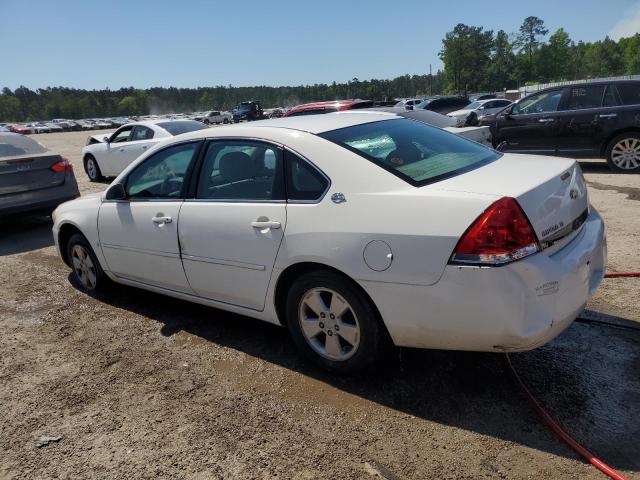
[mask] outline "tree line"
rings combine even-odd
[[[547,38],[548,30],[541,19],[527,16],[517,32],[509,34],[502,29],[495,33],[482,27],[459,24],[446,34],[439,54],[445,69],[432,75],[405,75],[391,79],[353,80],[341,83],[270,87],[265,86],[235,87],[231,85],[193,88],[158,87],[145,89],[130,88],[93,90],[52,87],[34,90],[21,86],[14,90],[5,87],[0,94],[0,121],[26,121],[57,118],[87,118],[197,111],[214,109],[229,110],[244,100],[260,100],[265,108],[297,105],[304,102],[350,98],[362,98],[378,100],[446,93],[498,91],[535,83],[631,74],[640,74],[640,34],[615,41],[607,37],[603,40],[594,42],[573,41],[564,29],[558,29]]]
[[[495,91],[514,88],[530,84],[613,76],[640,74],[640,33],[614,41],[608,37],[595,42],[574,41],[563,28],[559,28],[544,41],[549,32],[542,19],[531,15],[525,19],[517,32],[509,34],[502,29],[495,33],[482,27],[459,24],[443,38],[443,47],[439,54],[444,64],[444,91],[448,93],[471,91]]]

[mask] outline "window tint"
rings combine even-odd
[[[640,104],[640,84],[618,84],[617,88],[623,104],[626,105],[633,105]]]
[[[112,136],[110,140],[110,143],[119,143],[129,141],[130,134],[133,127],[126,127],[115,132]]]
[[[329,183],[325,177],[315,168],[295,154],[286,149],[285,154],[286,183],[287,197],[290,200],[317,200],[323,195]]]
[[[615,88],[610,85],[606,87],[606,88],[603,100],[603,106],[606,107],[618,106],[619,104],[615,92]]]
[[[514,105],[512,112],[513,115],[524,114],[529,114],[553,112],[556,111],[562,94],[562,90],[554,90],[531,95],[522,100]]]
[[[283,200],[283,190],[278,158],[280,158],[276,147],[256,142],[233,141],[235,142],[211,142],[208,146],[198,184],[196,198],[202,199],[259,201],[264,200]]]
[[[209,128],[204,124],[197,121],[187,120],[181,121],[162,122],[155,125],[162,128],[168,132],[172,135],[177,135],[189,132]]]
[[[569,97],[566,110],[573,110],[595,108],[601,107],[605,86],[578,86],[570,89]]]
[[[153,138],[154,134],[153,130],[147,127],[143,126],[136,126],[133,130],[131,137],[129,141],[133,141],[148,140]]]
[[[127,178],[126,189],[128,197],[133,199],[140,198],[181,198],[182,188],[185,176],[199,143],[176,144],[152,155],[134,169]]]
[[[320,136],[354,152],[373,162],[412,184],[418,186],[458,174],[483,165],[500,157],[500,154],[479,144],[420,122],[404,119],[381,121],[348,127],[323,133]]]

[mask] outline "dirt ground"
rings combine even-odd
[[[374,373],[350,378],[335,377],[317,369],[300,357],[283,329],[242,317],[121,286],[96,299],[83,294],[70,282],[69,269],[57,258],[47,218],[29,218],[0,223],[0,479],[94,478],[229,478],[374,479],[473,478],[600,479],[605,477],[574,454],[541,424],[507,372],[501,354],[397,350]],[[631,478],[640,479],[640,331],[576,323],[555,341],[535,351],[512,355],[513,363],[550,414],[595,454]],[[613,174],[599,162],[583,162],[592,203],[600,210],[608,226],[609,270],[640,270],[640,176]],[[588,307],[616,322],[640,321],[640,279],[606,279]],[[80,151],[89,132],[38,135],[37,140],[71,158],[82,193],[103,190],[106,185],[89,183],[81,165]]]

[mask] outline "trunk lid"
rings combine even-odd
[[[53,154],[49,152],[39,154],[23,155],[19,155],[7,157],[0,157],[0,195],[12,194],[58,186],[64,184],[66,173],[65,171],[57,172],[52,170],[51,167],[63,159],[59,154]]]
[[[543,248],[571,234],[580,227],[586,218],[588,207],[588,198],[586,186],[580,167],[575,160],[564,158],[530,155],[511,154],[504,154],[501,158],[487,165],[467,173],[433,184],[432,188],[453,191],[461,191],[499,197],[512,197],[516,199],[528,217]]]

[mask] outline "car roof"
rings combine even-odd
[[[397,120],[401,118],[394,114],[376,111],[363,112],[359,110],[355,111],[335,112],[323,114],[298,116],[256,121],[237,124],[231,126],[200,130],[183,134],[179,137],[186,139],[206,138],[216,136],[217,131],[227,137],[232,131],[239,132],[257,127],[267,127],[288,129],[302,131],[314,134],[320,134],[325,132],[357,125],[386,120]]]
[[[554,90],[577,87],[582,86],[593,86],[614,85],[633,84],[637,85],[640,84],[640,80],[623,79],[621,80],[605,80],[582,82],[569,83],[545,88],[528,93],[524,98],[534,94]]]
[[[291,109],[290,112],[295,112],[299,111],[320,109],[333,107],[339,109],[347,109],[352,106],[359,103],[365,102],[369,102],[369,100],[357,99],[347,99],[345,100],[335,100],[329,101],[313,102],[296,106]]]

